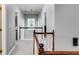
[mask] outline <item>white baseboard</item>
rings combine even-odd
[[[11,54],[15,49],[15,44],[8,54],[8,55],[12,55]]]

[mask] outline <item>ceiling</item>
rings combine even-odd
[[[39,14],[41,11],[43,7],[43,4],[17,4],[19,5],[15,5],[25,14],[32,14],[30,13],[35,14]],[[32,9],[32,13],[31,11]]]

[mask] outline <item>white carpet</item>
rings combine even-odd
[[[16,46],[14,52],[13,51],[12,55],[33,55],[33,41],[31,40],[19,40],[16,42]]]

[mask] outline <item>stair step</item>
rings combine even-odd
[[[79,55],[79,51],[45,51],[44,54],[47,55]]]

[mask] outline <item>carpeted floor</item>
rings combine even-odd
[[[33,41],[31,40],[19,40],[16,42],[16,46],[15,49],[12,54],[13,55],[33,55]]]

